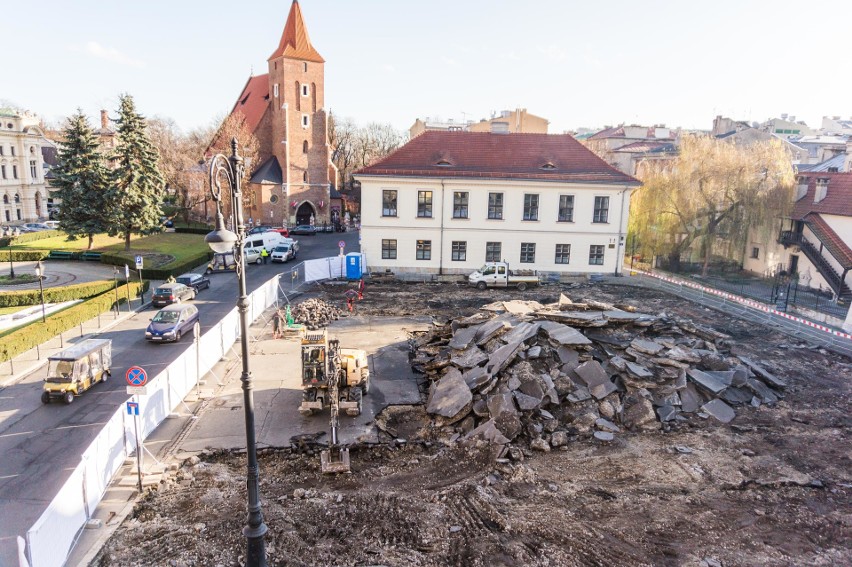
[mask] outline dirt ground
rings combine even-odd
[[[676,314],[733,336],[738,352],[758,360],[789,384],[783,400],[773,406],[739,407],[734,421],[727,425],[697,416],[653,433],[619,433],[611,443],[577,435],[565,449],[542,454],[525,448],[523,461],[499,458],[494,448],[411,442],[352,448],[352,475],[322,476],[316,455],[296,455],[288,448],[262,452],[260,460],[264,520],[270,528],[265,540],[270,565],[504,566],[765,565],[852,565],[852,446],[850,442],[850,361],[762,327],[752,325],[656,291],[614,285],[582,284],[574,286],[551,286],[525,292],[523,298],[553,303],[562,291],[576,302],[586,299],[633,304],[642,312]],[[244,454],[202,454],[200,462],[187,462],[165,485],[144,497],[92,564],[102,567],[144,565],[203,566],[241,565],[244,560],[245,484]],[[475,291],[450,284],[373,284],[357,307],[359,314],[423,315],[424,305],[438,322],[473,314],[482,304],[519,297],[518,291]]]

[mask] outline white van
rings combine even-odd
[[[244,247],[246,249],[252,248],[257,250],[259,253],[261,248],[266,248],[267,252],[270,253],[280,244],[283,238],[278,232],[272,231],[267,231],[269,232],[257,233],[246,236]]]

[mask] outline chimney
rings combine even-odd
[[[101,128],[104,129],[108,129],[109,121],[108,115],[108,111],[106,110],[102,110],[100,111],[101,117]]]

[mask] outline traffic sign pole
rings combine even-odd
[[[134,429],[136,441],[137,465],[138,488],[141,495],[143,490],[141,469],[142,465],[142,447],[140,441],[138,430],[138,401],[135,415],[133,416],[134,424]]]
[[[126,291],[127,299],[128,313],[131,312],[131,301],[129,289],[129,266],[125,263],[125,271]]]
[[[140,282],[141,306],[144,306],[145,301],[144,298],[144,285],[142,277],[143,259],[142,255],[136,255],[135,259],[136,269],[138,270]]]

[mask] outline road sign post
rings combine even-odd
[[[141,305],[144,306],[145,301],[144,298],[144,285],[142,277],[143,259],[143,255],[135,255],[135,262],[136,268],[139,274],[140,284]]]
[[[338,243],[338,245],[340,250],[339,254],[340,256],[344,256],[344,249],[346,245],[345,241],[344,240],[340,240]]]
[[[139,402],[135,400],[126,402],[128,416],[132,414],[134,423],[134,429],[136,444],[135,443],[137,458],[137,469],[138,487],[140,494],[143,489],[141,468],[142,466],[142,448],[139,437],[138,428]]]

